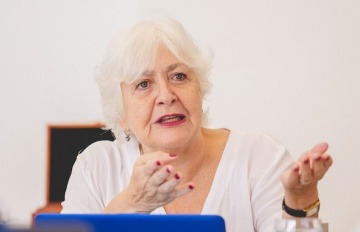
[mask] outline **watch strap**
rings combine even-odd
[[[314,203],[312,204],[308,207],[302,210],[294,209],[293,209],[289,207],[285,204],[285,199],[283,199],[282,208],[285,212],[291,216],[296,217],[310,217],[314,215],[319,212],[320,206],[320,201],[318,200]]]

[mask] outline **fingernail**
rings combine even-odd
[[[171,170],[167,167],[166,169],[167,173],[171,173]]]
[[[194,189],[194,186],[190,184],[189,187],[190,190]]]
[[[328,156],[325,158],[325,162],[326,161],[330,160],[330,156]]]
[[[180,179],[180,177],[178,173],[176,173],[175,176],[176,179]]]
[[[178,155],[175,153],[169,153],[169,156],[172,157],[176,157]]]
[[[308,164],[309,163],[309,159],[308,158],[302,162],[305,164]]]
[[[299,166],[296,167],[292,170],[296,172],[299,171]]]
[[[160,161],[156,161],[156,163],[159,167],[161,164],[161,162]]]
[[[320,156],[318,157],[317,157],[313,160],[318,161],[321,159],[321,156]]]

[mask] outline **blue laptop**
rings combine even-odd
[[[135,232],[139,231],[154,232],[225,232],[225,224],[224,220],[221,216],[213,215],[155,215],[133,214],[39,214],[35,219],[35,228],[39,231],[59,231],[88,232]]]

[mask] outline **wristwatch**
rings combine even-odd
[[[286,211],[285,212],[291,216],[296,217],[310,217],[314,215],[319,212],[320,208],[320,201],[318,200],[314,203],[312,204],[308,207],[302,210],[293,209],[289,207],[285,204],[285,200],[284,198],[282,205],[282,209]]]

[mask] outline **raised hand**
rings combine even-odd
[[[190,182],[180,185],[179,184],[181,180],[181,173],[176,171],[170,163],[178,157],[176,155],[162,152],[157,152],[145,154],[139,157],[135,164],[130,182],[127,188],[113,199],[103,212],[111,212],[115,213],[124,212],[150,213],[157,208],[167,204],[179,197],[188,193],[194,188],[194,184]]]
[[[327,154],[328,144],[326,143],[320,143],[315,146],[310,150],[306,151],[293,166],[282,175],[282,182],[284,187],[285,193],[285,200],[287,205],[291,207],[300,209],[304,208],[317,201],[318,197],[318,192],[317,185],[319,180],[321,180],[332,164],[332,160],[331,155]]]

